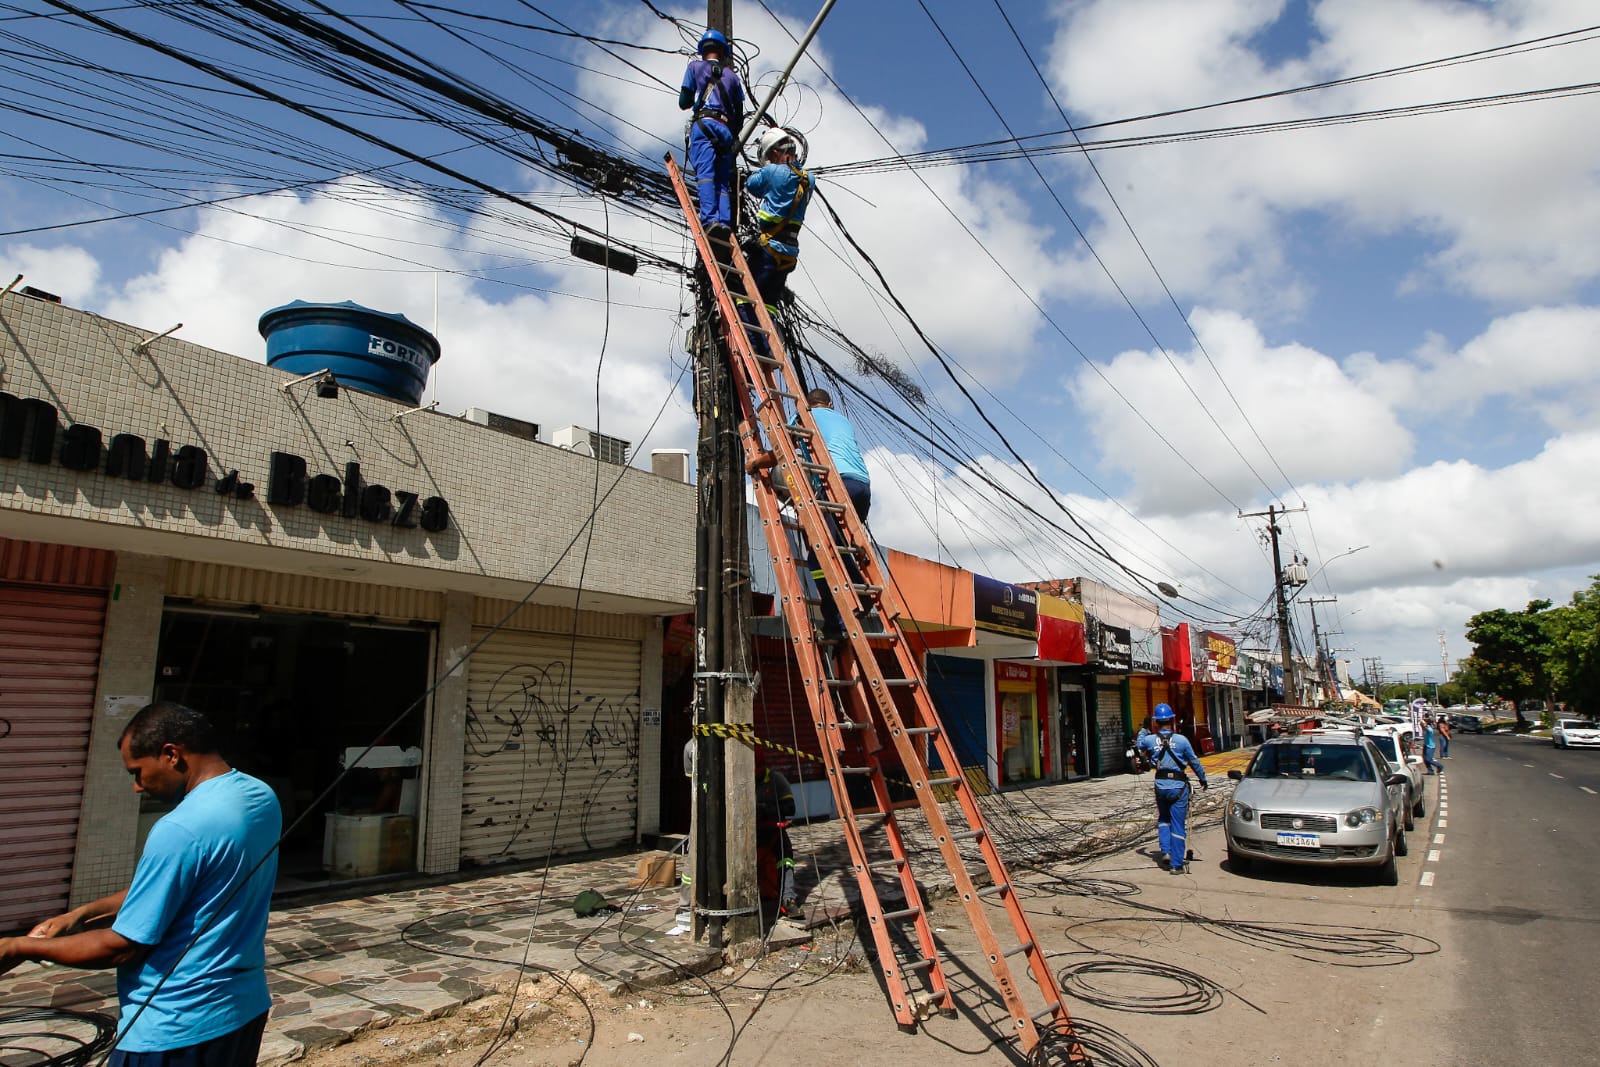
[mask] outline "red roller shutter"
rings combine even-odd
[[[21,929],[43,917],[60,913],[67,907],[107,602],[105,592],[0,583],[0,855],[6,856],[6,891],[0,895],[0,932]]]

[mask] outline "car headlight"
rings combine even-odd
[[[1230,804],[1230,814],[1234,817],[1245,822],[1253,822],[1256,814],[1253,808],[1240,802],[1235,801]]]
[[[1345,817],[1347,826],[1354,828],[1373,823],[1380,823],[1384,821],[1384,814],[1381,810],[1370,807],[1365,807],[1348,813]]]

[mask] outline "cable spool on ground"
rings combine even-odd
[[[1207,978],[1179,967],[1126,957],[1089,959],[1064,966],[1058,975],[1062,990],[1085,1002],[1118,1010],[1159,1015],[1188,1015],[1208,1012],[1220,1006],[1224,998],[1223,990]],[[1123,983],[1122,989],[1098,980],[1107,976],[1133,980]],[[1139,985],[1154,987],[1156,991],[1126,988]]]
[[[0,1062],[10,1067],[85,1067],[109,1048],[116,1037],[116,1021],[105,1014],[46,1007],[23,1007],[0,1010]]]
[[[1098,1067],[1160,1067],[1148,1053],[1121,1034],[1076,1015],[1072,1021],[1070,1034],[1058,1028],[1040,1027],[1040,1040],[1026,1057],[1027,1067],[1081,1067],[1082,1061],[1075,1061],[1071,1058],[1074,1045],[1088,1055],[1090,1063]]]

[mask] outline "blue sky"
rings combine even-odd
[[[885,300],[831,222],[814,211],[794,289],[809,309],[922,384],[928,404],[890,403],[914,422],[959,430],[972,458],[953,470],[863,403],[852,409],[876,476],[874,531],[883,542],[1013,580],[1080,573],[1135,586],[1119,567],[1026,518],[971,476],[979,468],[1070,529],[1065,508],[1134,572],[1171,581],[1217,616],[1251,615],[1272,587],[1257,522],[1237,517],[1275,502],[1308,509],[1288,519],[1289,548],[1309,556],[1344,648],[1437,674],[1439,629],[1457,659],[1470,613],[1543,595],[1562,601],[1600,567],[1596,337],[1600,151],[1587,137],[1600,103],[1591,95],[1284,132],[1097,151],[1092,156],[1116,204],[1078,154],[1043,154],[1036,162],[1136,310],[1135,317],[1024,160],[829,174],[890,151],[813,62],[803,62],[774,112],[809,136],[830,202],[1049,493],[1028,478]],[[157,330],[183,320],[188,339],[262,359],[254,318],[287,299],[356,300],[433,325],[436,284],[444,355],[433,387],[444,411],[482,405],[552,426],[595,423],[648,449],[692,445],[692,415],[682,374],[683,286],[668,272],[607,277],[565,255],[566,232],[475,196],[440,197],[441,178],[413,167],[147,219],[28,233],[34,227],[174,203],[138,184],[173,187],[170,144],[191,155],[180,183],[196,199],[395,162],[388,154],[73,21],[0,18],[17,108],[0,123],[0,266],[89,309]],[[1025,56],[992,0],[925,1],[1016,134],[1060,131],[1061,117],[1028,62],[1031,54],[1076,127],[1296,88],[1548,37],[1545,47],[1265,101],[1088,131],[1088,140],[1325,116],[1588,83],[1600,54],[1591,5],[1574,0],[1329,2],[1101,0],[1003,5],[1029,51]],[[390,0],[333,7],[417,50],[412,60],[492,90],[530,113],[651,163],[683,133],[673,94],[684,56],[614,48],[648,73],[631,70],[590,42],[451,17],[489,36],[456,40]],[[813,55],[902,153],[1002,139],[1007,133],[916,0],[840,0]],[[115,10],[105,15],[427,153],[559,213],[682,260],[683,235],[428,124],[382,117],[393,96],[342,88],[287,64],[282,46],[237,46],[160,13]],[[182,117],[202,99],[218,110],[182,131],[91,100],[92,74],[37,60],[41,41],[108,68],[181,81],[159,110]],[[674,49],[684,34],[641,3],[603,0],[540,5],[580,33]],[[765,85],[792,47],[758,2],[737,3],[735,35],[759,50],[751,81]],[[115,169],[114,187],[25,159],[65,155]],[[549,25],[529,9],[488,0],[446,0],[443,6]],[[797,34],[815,13],[812,2],[767,1]],[[383,78],[341,59],[366,89],[386,90]],[[219,143],[248,117],[264,125],[237,144]],[[656,4],[692,29],[699,7]],[[39,0],[17,0],[12,13],[49,11]],[[126,131],[138,145],[89,131]]]

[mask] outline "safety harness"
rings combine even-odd
[[[784,253],[772,247],[771,241],[777,240],[791,246],[797,246],[801,223],[795,221],[795,217],[808,200],[811,188],[811,180],[808,173],[790,162],[788,166],[799,182],[787,213],[783,217],[758,215],[759,239],[761,245],[781,271],[792,271],[797,263],[797,254]]]
[[[709,66],[709,74],[695,101],[692,113],[694,122],[708,139],[714,142],[718,140],[709,129],[703,125],[703,121],[709,118],[727,127],[727,113],[722,105],[720,81],[724,68],[720,61],[710,61]],[[708,108],[704,106],[713,84],[719,86],[718,107]]]
[[[1171,750],[1171,737],[1163,737],[1160,742],[1161,747],[1155,758],[1155,777],[1159,779],[1184,781],[1187,785],[1188,779],[1187,774],[1181,763]],[[1165,768],[1161,766],[1161,761],[1166,757],[1170,757],[1180,764],[1175,768]]]

